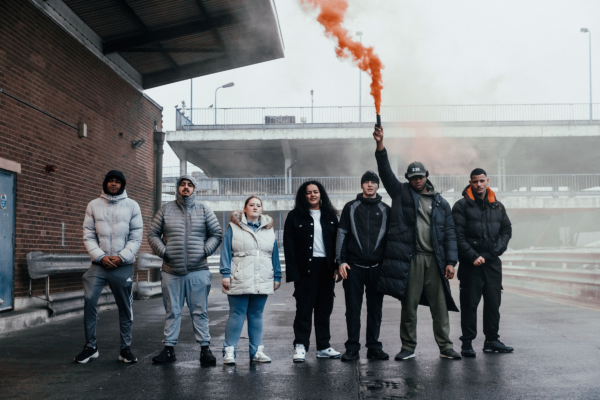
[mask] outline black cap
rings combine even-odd
[[[410,164],[409,165],[407,169],[406,176],[408,178],[415,176],[428,176],[427,171],[423,164],[420,162],[415,161]]]
[[[380,181],[380,180],[378,176],[374,171],[368,170],[363,175],[361,179],[361,187],[364,182],[371,181],[376,182],[379,187]]]
[[[105,194],[112,195],[108,192],[107,187],[107,185],[109,178],[117,178],[122,181],[122,185],[120,190],[114,195],[117,196],[123,193],[125,189],[126,184],[126,180],[124,175],[121,171],[115,170],[110,170],[106,175],[103,184],[103,190]]]

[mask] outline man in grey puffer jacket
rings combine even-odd
[[[143,220],[139,204],[128,197],[125,189],[126,181],[124,173],[114,170],[107,173],[103,183],[103,191],[100,198],[93,200],[88,204],[83,224],[83,240],[92,260],[92,267],[83,275],[84,293],[84,323],[86,342],[84,349],[74,360],[80,363],[87,363],[90,358],[97,358],[99,354],[96,343],[97,303],[104,287],[108,284],[113,294],[119,310],[121,337],[121,349],[119,360],[128,363],[135,363],[137,360],[130,351],[133,314],[132,307],[133,265],[143,237]]]
[[[216,359],[209,350],[210,339],[207,310],[208,295],[211,288],[211,274],[208,267],[207,257],[216,251],[222,240],[222,231],[214,212],[197,200],[195,189],[197,185],[195,179],[189,175],[184,175],[177,180],[177,199],[162,206],[155,216],[147,239],[154,252],[163,259],[162,270],[162,287],[163,299],[166,311],[164,350],[151,360],[156,363],[163,363],[175,361],[174,346],[178,340],[181,318],[181,312],[186,298],[191,315],[196,339],[201,346],[200,361],[202,365],[216,365]]]

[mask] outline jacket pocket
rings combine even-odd
[[[481,251],[481,240],[478,239],[466,238],[467,243],[476,251],[479,252]]]

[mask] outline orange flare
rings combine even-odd
[[[311,6],[313,8],[319,8],[319,14],[316,20],[324,27],[327,36],[337,39],[338,45],[335,50],[337,57],[342,58],[351,58],[358,66],[362,70],[368,73],[372,79],[371,84],[371,95],[373,96],[377,114],[380,114],[382,82],[382,75],[381,71],[384,67],[379,57],[374,52],[374,48],[365,46],[361,43],[353,40],[348,30],[342,26],[348,5],[347,0],[301,0],[302,4]]]

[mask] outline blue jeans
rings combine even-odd
[[[201,346],[210,345],[209,322],[207,312],[208,298],[211,288],[211,274],[209,270],[199,270],[180,276],[162,272],[162,288],[163,300],[166,312],[166,317],[164,331],[165,338],[163,342],[167,346],[174,346],[178,341],[178,336],[180,331],[181,313],[186,299],[192,319],[196,340]]]
[[[226,326],[225,335],[224,348],[232,346],[236,349],[242,330],[246,315],[248,319],[249,349],[250,357],[254,357],[257,351],[258,346],[262,345],[263,325],[263,312],[267,299],[268,295],[250,294],[245,295],[229,295],[228,298],[230,309],[229,318]]]

